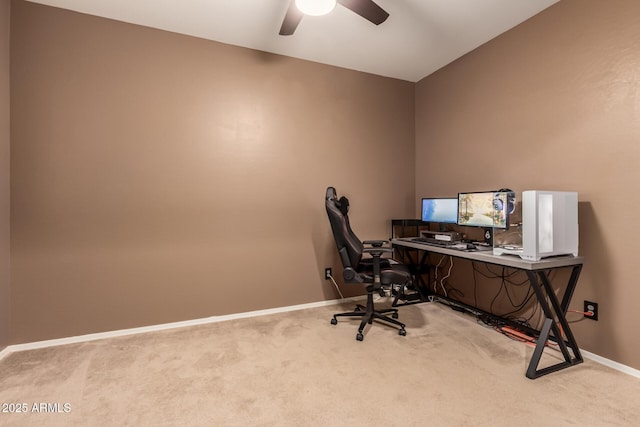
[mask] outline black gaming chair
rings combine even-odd
[[[391,248],[382,246],[388,241],[382,240],[360,241],[350,227],[348,215],[349,201],[346,197],[337,198],[336,190],[332,187],[328,187],[326,193],[325,205],[337,247],[343,267],[343,276],[345,283],[366,283],[367,300],[366,307],[357,305],[355,310],[350,312],[335,314],[331,321],[332,325],[337,325],[337,317],[363,317],[355,339],[363,341],[363,331],[367,323],[371,324],[376,319],[399,326],[399,335],[406,335],[405,325],[397,320],[398,316],[398,310],[394,308],[383,310],[374,310],[373,293],[384,294],[383,287],[397,285],[402,288],[411,285],[412,277],[407,267],[388,258],[382,258],[382,254],[392,252]],[[370,254],[370,258],[363,258],[363,254]],[[390,312],[392,317],[387,316]]]

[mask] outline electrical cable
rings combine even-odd
[[[342,300],[344,297],[340,290],[338,285],[334,279],[332,275],[330,275],[328,276],[334,285]],[[379,296],[378,297],[373,300],[376,301],[377,301],[383,297]]]
[[[531,346],[534,346],[536,342],[535,338],[528,335],[510,327],[504,326],[495,329],[505,336],[513,340],[524,343]]]
[[[500,285],[490,304],[489,311],[490,315],[472,311],[468,313],[475,314],[477,322],[493,329],[512,339],[523,342],[531,346],[536,345],[536,338],[525,333],[512,328],[508,328],[506,324],[490,316],[493,315],[501,317],[534,330],[539,329],[539,325],[544,315],[540,305],[537,301],[535,292],[528,275],[520,278],[524,272],[506,267],[501,267],[501,271],[496,271],[489,265],[483,264],[486,271],[480,269],[475,262],[471,261],[474,290],[474,306],[478,307],[478,275],[487,279],[500,279]],[[511,304],[513,310],[500,314],[495,313],[494,306],[503,291],[507,301]],[[558,351],[559,345],[554,340],[564,339],[561,325],[558,325],[560,336],[548,340],[545,346]],[[446,256],[442,256],[435,268],[433,288],[437,294],[438,272]],[[440,286],[445,295],[448,297],[444,282],[450,276],[453,265],[453,260],[451,256],[451,263],[446,276],[440,278]],[[571,312],[587,316],[594,315],[590,312],[584,312],[576,310],[567,310]],[[548,273],[548,281],[552,281],[557,271],[553,270]],[[527,286],[526,292],[521,296],[515,289]],[[524,310],[529,310],[528,316],[516,315]],[[537,328],[531,326],[532,320],[537,317]],[[544,297],[549,305],[549,295]]]
[[[328,276],[333,283],[335,287],[341,298],[342,299],[344,299],[344,297],[340,290],[338,285],[331,274],[328,275]]]
[[[457,294],[462,300],[466,295],[461,290],[456,288],[447,282],[448,287],[448,291],[445,285],[444,281],[450,277],[452,269],[452,265],[450,265],[448,271],[447,275],[440,280],[440,285],[442,289],[444,296],[451,298],[453,294]],[[453,257],[446,255],[442,255],[435,268],[433,264],[430,264],[430,268],[434,269],[433,288],[434,293],[440,295],[437,291],[438,289],[438,271],[442,264],[445,259],[449,258],[450,262],[453,263]],[[429,279],[429,283],[431,283]]]
[[[484,270],[480,269],[476,263],[472,263],[473,268],[474,288],[474,303],[477,307],[477,297],[478,279],[477,275],[491,280],[500,279],[500,285],[489,305],[489,311],[491,314],[498,315],[530,327],[531,319],[535,316],[538,311],[538,304],[531,304],[535,295],[527,277],[520,279],[517,277],[523,272],[516,270],[511,270],[506,267],[501,267],[501,271],[496,271],[486,264]],[[496,304],[503,292],[513,309],[510,311],[497,314],[495,308]],[[518,300],[513,288],[527,286],[527,292]],[[514,316],[529,307],[533,308],[528,317],[518,316]]]
[[[450,264],[449,269],[446,276],[442,277],[440,281],[441,287],[443,291],[445,296],[448,296],[447,290],[445,289],[444,282],[448,277],[450,277],[454,262],[453,257],[449,256],[449,260]]]
[[[478,295],[479,281],[478,276],[491,280],[500,279],[500,286],[490,303],[488,312],[492,315],[499,316],[532,329],[538,329],[531,326],[533,320],[537,318],[535,324],[539,324],[544,314],[540,309],[540,305],[535,297],[536,295],[527,275],[522,276],[524,272],[506,267],[500,267],[500,271],[489,265],[483,264],[484,269],[480,268],[476,263],[472,261],[473,292],[474,306],[478,307]],[[495,305],[504,291],[504,296],[513,309],[496,315]],[[476,313],[477,321],[490,327],[498,328],[504,326],[489,316]],[[438,271],[444,260],[444,255],[437,264],[433,286],[435,292],[437,291]],[[443,282],[450,276],[452,266],[450,266],[447,275],[440,279],[440,285],[446,296],[448,295]],[[549,272],[549,280],[553,281],[556,270]],[[516,292],[516,288],[527,287],[523,296],[521,292]],[[573,311],[582,314],[585,312]],[[555,343],[547,343],[548,346]]]
[[[571,320],[571,321],[567,319],[567,323],[574,323],[582,321],[586,319],[586,318],[593,317],[593,312],[589,311],[571,310],[566,311],[570,313],[582,314],[584,316],[580,318],[575,320]]]
[[[434,269],[435,273],[434,274],[434,280],[433,287],[434,293],[438,294],[437,293],[437,288],[438,274],[438,270],[444,259],[447,258],[447,255],[442,255],[442,256],[440,259],[440,260]],[[445,295],[446,297],[446,292]]]
[[[473,281],[474,289],[473,287],[474,299],[474,307],[478,307],[477,296],[477,292],[478,286],[476,274],[477,269],[476,264],[476,263],[472,261],[471,263],[472,265],[472,273]]]

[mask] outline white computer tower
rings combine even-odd
[[[498,255],[507,254],[519,255],[523,260],[538,261],[542,258],[559,255],[578,255],[579,234],[578,229],[578,192],[530,190],[522,192],[522,247],[517,249],[494,248],[494,254]]]

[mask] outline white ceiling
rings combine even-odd
[[[290,0],[29,0],[34,2],[155,28],[303,59],[415,82],[552,5],[559,0],[374,0],[391,15],[385,22],[377,27],[339,4],[329,15],[321,17],[304,16],[293,36],[279,36],[278,32]]]

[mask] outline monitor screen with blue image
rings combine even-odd
[[[458,198],[422,198],[422,221],[426,222],[456,224],[458,220]]]

